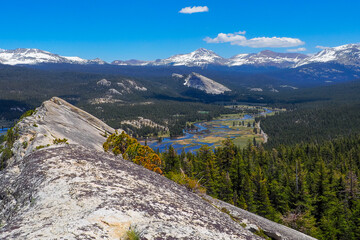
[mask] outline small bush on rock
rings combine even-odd
[[[57,138],[53,140],[53,144],[59,144],[64,143],[68,144],[68,141],[67,143],[68,139],[64,138],[63,139]]]
[[[140,232],[139,231],[136,227],[130,226],[128,232],[127,230],[125,240],[140,240],[141,238],[142,233]]]
[[[106,141],[103,145],[104,151],[112,151],[116,155],[122,154],[124,159],[131,161],[148,169],[157,173],[162,174],[161,165],[161,159],[150,147],[141,145],[136,139],[129,136],[123,131],[121,134],[115,133],[109,136]]]

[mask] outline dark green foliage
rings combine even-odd
[[[1,135],[0,138],[0,143],[1,145],[4,141],[5,143],[6,137],[5,139],[5,135]]]
[[[265,146],[269,148],[282,144],[292,145],[303,142],[309,142],[313,141],[317,142],[321,142],[333,139],[340,136],[347,136],[356,133],[360,133],[360,104],[348,104],[344,105],[336,104],[321,104],[310,108],[301,107],[296,110],[278,114],[261,120],[261,126],[264,132],[269,135],[269,141]]]
[[[9,159],[13,156],[12,148],[14,143],[19,136],[18,132],[18,128],[14,127],[16,128],[12,128],[8,129],[7,133],[3,139],[5,143],[4,147],[1,146],[0,151],[0,170],[1,170],[6,167],[7,161]]]
[[[274,96],[274,105],[281,107],[286,107],[289,111],[261,119],[261,126],[265,133],[269,135],[269,142],[264,146],[269,149],[280,144],[293,145],[300,143],[315,142],[319,143],[337,138],[343,136],[347,136],[360,133],[360,80],[323,87],[303,89],[295,91],[290,94],[287,93]]]
[[[36,150],[42,149],[46,147],[49,147],[51,145],[49,144],[45,145],[40,145],[36,147]]]
[[[20,121],[24,118],[28,117],[36,113],[36,111],[32,109],[25,112],[25,113],[20,116],[19,121]]]
[[[360,230],[360,188],[358,178],[360,174],[360,135],[325,142],[320,144],[316,143],[301,144],[294,146],[281,146],[271,150],[266,150],[259,146],[248,145],[244,150],[234,146],[231,140],[227,140],[213,152],[209,147],[204,146],[195,154],[190,153],[178,155],[171,149],[161,155],[165,166],[165,175],[167,176],[182,172],[197,179],[207,190],[207,194],[293,228],[320,239],[359,239]]]
[[[13,155],[13,153],[10,148],[5,148],[1,150],[0,151],[1,155],[2,154],[0,158],[0,170],[6,167],[6,161],[12,157]]]

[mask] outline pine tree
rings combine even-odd
[[[164,171],[165,173],[174,172],[180,172],[180,167],[181,169],[179,157],[177,155],[175,150],[172,145],[170,145],[167,151],[163,156],[165,164]]]
[[[218,161],[219,166],[221,171],[229,172],[233,161],[235,156],[235,146],[231,139],[228,138],[222,142],[222,146],[223,147],[219,148]]]
[[[272,220],[278,220],[276,217],[276,213],[273,207],[272,206],[268,195],[267,182],[263,175],[262,171],[260,167],[258,167],[254,179],[256,187],[256,199],[255,197],[257,208],[257,213],[262,216],[263,216]]]
[[[233,198],[232,183],[230,178],[229,173],[223,171],[221,174],[219,184],[219,190],[218,194],[219,198],[220,199],[226,202],[233,204]]]
[[[219,171],[215,161],[215,156],[211,148],[205,145],[203,145],[199,150],[198,156],[201,160],[202,164],[203,164],[201,173],[199,176],[201,180],[202,185],[206,187],[207,191],[207,195],[208,194],[214,197],[217,197],[218,193],[219,185],[218,187],[219,177]]]

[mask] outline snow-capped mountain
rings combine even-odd
[[[97,64],[101,65],[108,64],[108,63],[99,58],[94,58],[96,59],[89,60],[88,59],[86,64]]]
[[[208,94],[223,94],[224,92],[231,91],[230,89],[223,85],[213,80],[194,72],[190,74],[185,78],[185,80],[184,85],[188,87],[197,89],[205,92]]]
[[[228,60],[227,65],[230,66],[238,66],[247,65],[272,67],[285,68],[290,67],[299,62],[307,57],[307,55],[296,53],[279,53],[267,50],[258,53],[248,54],[240,54],[233,57]]]
[[[13,50],[0,50],[0,63],[10,65],[34,65],[44,63],[58,63],[79,64],[105,64],[105,62],[100,59],[88,60],[77,57],[68,57],[62,56],[45,51],[39,49],[20,48]]]
[[[154,65],[160,65],[181,66],[189,66],[187,67],[199,66],[199,67],[211,64],[214,65],[223,65],[226,63],[226,59],[218,55],[214,52],[213,51],[202,48],[200,48],[193,52],[186,54],[182,54],[176,55],[166,59],[158,60],[157,60],[151,64]]]
[[[297,63],[294,67],[298,67],[309,64],[314,63],[335,63],[343,65],[353,66],[360,67],[360,44],[346,44],[348,45],[344,45],[332,48],[327,48],[312,56],[308,57]]]
[[[181,54],[175,55],[165,59],[160,59],[153,61],[130,60],[126,61],[118,60],[113,61],[112,64],[116,65],[137,66],[177,66],[200,67],[205,66],[210,64],[215,65],[225,65],[227,60],[213,52],[213,51],[201,48],[193,52],[186,54]]]

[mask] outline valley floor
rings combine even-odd
[[[206,145],[212,147],[219,147],[223,141],[228,138],[232,139],[235,145],[241,147],[246,146],[249,142],[254,143],[264,143],[267,139],[266,135],[261,131],[258,124],[255,124],[254,118],[258,115],[271,115],[280,110],[278,109],[273,109],[261,108],[259,114],[253,114],[249,112],[238,114],[230,114],[222,115],[218,118],[210,121],[205,121],[192,123],[188,123],[194,127],[191,129],[184,129],[184,136],[175,138],[165,137],[161,139],[148,141],[147,144],[154,150],[159,149],[160,152],[164,152],[171,144],[179,154],[184,150],[186,152],[199,150],[201,146]],[[143,140],[142,144],[146,144]]]

